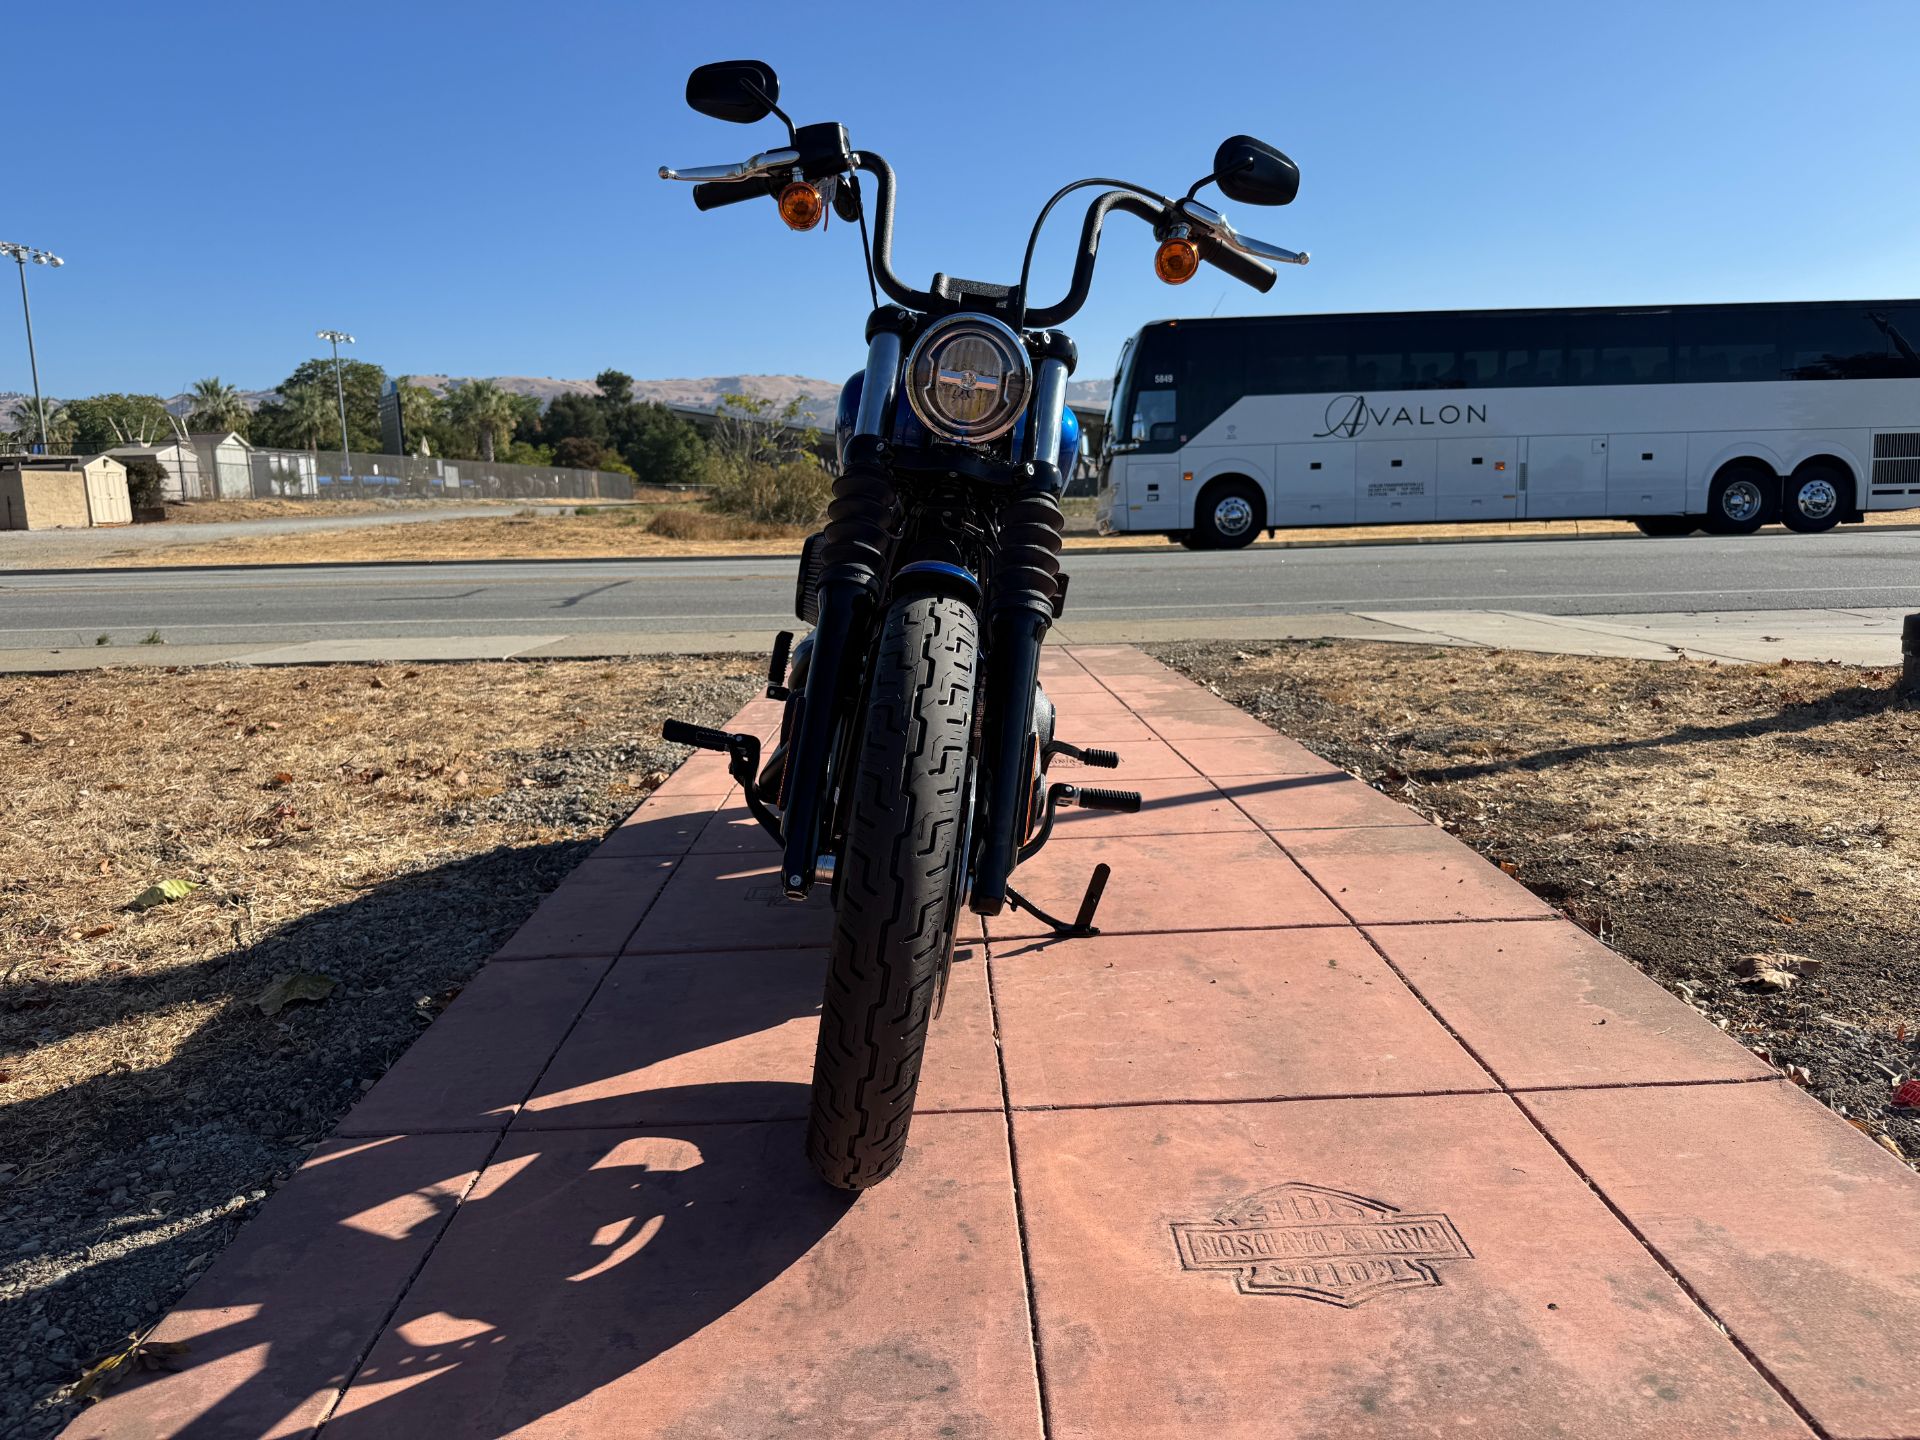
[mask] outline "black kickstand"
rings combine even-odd
[[[1112,869],[1104,862],[1096,865],[1074,921],[1070,923],[1061,920],[1036,905],[1011,887],[1007,887],[1007,898],[1013,908],[1026,911],[1048,926],[1061,938],[1091,938],[1101,932],[1092,924]]]

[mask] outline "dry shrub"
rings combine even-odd
[[[738,515],[682,508],[662,510],[650,518],[646,527],[650,533],[666,538],[689,541],[790,539],[793,526],[746,518]]]
[[[776,463],[730,463],[724,460],[713,465],[709,503],[714,510],[751,520],[778,524],[812,526],[821,518],[832,495],[832,476],[809,455]]]

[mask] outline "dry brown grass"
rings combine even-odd
[[[169,983],[325,907],[340,905],[398,876],[492,849],[579,836],[583,827],[494,818],[487,802],[527,786],[528,753],[596,736],[656,737],[666,711],[688,703],[718,724],[751,688],[740,661],[675,657],[627,662],[105,672],[59,677],[10,677],[0,701],[6,784],[0,795],[0,1036],[14,1052],[0,1078],[0,1104],[44,1100],[116,1071],[159,1073],[190,1038],[206,1051],[208,1022],[236,997],[218,980]],[[43,1105],[32,1133],[10,1135],[6,1159],[22,1166],[56,1153],[61,1126],[79,1121]],[[613,810],[637,804],[675,752],[661,747],[655,767],[605,777]],[[135,914],[126,907],[146,886],[173,877],[200,885],[190,898]],[[260,1037],[242,1025],[233,1029],[237,1065]]]
[[[1773,1059],[1805,1069],[1815,1092],[1920,1158],[1920,1117],[1888,1107],[1890,1076],[1920,1072],[1920,811],[1920,706],[1900,703],[1892,688],[1897,672],[1831,665],[1726,666],[1322,641],[1273,645],[1180,644],[1155,652],[1448,827]],[[1781,994],[1750,993],[1730,968],[1741,955],[1778,949],[1822,960],[1821,973]]]

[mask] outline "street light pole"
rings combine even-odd
[[[341,364],[338,347],[341,343],[354,344],[354,336],[339,330],[325,329],[316,332],[317,337],[330,342],[332,346],[341,429],[343,464],[343,478],[351,478],[351,461]]]
[[[25,279],[25,267],[29,257],[34,263],[59,268],[65,263],[61,258],[46,251],[12,242],[0,242],[0,253],[15,259],[18,266],[35,403],[35,415],[39,431],[41,452],[46,454],[48,447],[46,416],[39,383],[27,283]]]

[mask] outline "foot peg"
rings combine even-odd
[[[661,734],[669,742],[727,754],[729,775],[741,786],[747,807],[763,827],[778,841],[784,838],[778,817],[759,796],[756,785],[761,751],[761,740],[756,735],[722,730],[670,719],[663,722]]]
[[[1120,762],[1120,757],[1116,752],[1104,749],[1078,746],[1055,739],[1046,747],[1045,758],[1049,763],[1055,755],[1063,755],[1093,768],[1116,768]]]
[[[1075,792],[1070,796],[1063,796],[1063,803],[1073,803],[1084,809],[1136,814],[1141,808],[1142,798],[1139,792],[1068,786],[1064,788]]]

